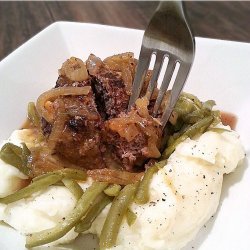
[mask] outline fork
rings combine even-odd
[[[174,73],[178,63],[180,65],[172,88],[168,104],[163,112],[160,122],[163,127],[164,128],[172,112],[186,81],[194,59],[195,49],[195,40],[192,34],[184,13],[182,2],[178,1],[165,1],[160,3],[151,19],[147,28],[144,34],[139,59],[135,76],[128,108],[130,109],[135,103],[139,96],[143,85],[145,76],[149,67],[152,55],[155,54],[156,57],[151,79],[148,86],[146,94],[147,98],[150,99],[154,90],[157,86],[157,81],[163,65],[165,58],[168,57],[168,63],[153,109],[153,117],[157,114]]]

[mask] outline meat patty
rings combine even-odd
[[[55,120],[54,118],[53,124],[49,124],[43,121],[43,132],[47,135],[49,144],[52,148],[54,153],[81,167],[88,169],[99,168],[105,167],[101,152],[104,151],[105,147],[101,141],[101,131],[103,127],[103,121],[97,110],[93,91],[90,89],[89,93],[86,95],[65,96],[59,97],[53,102]],[[81,71],[84,64],[78,59],[73,61],[73,66],[71,71],[59,76],[55,88],[70,86],[77,88],[78,87],[91,86],[91,80],[87,74],[87,79],[82,78],[74,79],[74,71],[78,70],[79,76],[83,75]],[[65,62],[60,72],[64,72],[65,68],[69,68],[69,64],[71,64],[73,59]],[[73,76],[73,79],[68,78]]]
[[[101,168],[105,167],[101,151],[105,149],[101,141],[100,131],[101,131],[103,123],[99,114],[96,109],[95,104],[92,92],[88,96],[70,97],[64,97],[63,99],[64,109],[66,114],[64,126],[63,130],[60,136],[56,141],[54,149],[56,153],[77,165],[87,169],[97,168]],[[59,112],[56,117],[60,116]]]
[[[129,99],[129,95],[126,92],[124,88],[124,83],[120,76],[117,74],[108,70],[104,69],[102,71],[92,78],[93,84],[97,99],[99,100],[99,103],[105,105],[99,110],[103,112],[101,114],[105,113],[105,118],[108,119],[116,117],[122,112],[125,112],[128,106]]]
[[[55,154],[66,160],[86,169],[103,168],[121,168],[131,171],[136,171],[149,158],[157,158],[160,154],[158,149],[160,144],[161,132],[161,128],[157,122],[150,116],[147,109],[148,103],[135,106],[131,112],[127,113],[128,104],[131,93],[131,88],[135,72],[136,60],[131,53],[126,53],[107,58],[103,61],[93,55],[90,56],[85,65],[80,59],[74,58],[67,60],[59,71],[59,76],[55,88],[91,86],[90,92],[86,95],[59,96],[53,103],[54,120],[51,124],[43,120],[42,124],[44,134],[48,139],[48,143]],[[147,86],[149,78],[147,78],[144,87]]]
[[[114,150],[123,163],[123,167],[128,171],[133,171],[141,167],[146,160],[150,158],[156,158],[160,157],[159,149],[161,145],[162,129],[160,124],[154,119],[149,115],[148,110],[144,113],[140,109],[139,104],[128,113],[124,113],[120,114],[118,118],[114,118],[109,120],[105,122],[106,136],[106,142],[114,146]],[[140,105],[148,105],[142,101]]]
[[[120,64],[116,66],[110,64],[110,59],[107,59],[103,62],[97,57],[91,54],[88,59],[86,63],[88,71],[92,78],[92,85],[96,95],[96,100],[98,104],[99,110],[106,120],[107,119],[113,118],[118,116],[121,112],[125,112],[127,109],[130,95],[129,94],[131,89],[132,79],[132,74],[131,77],[131,82],[127,83],[127,86],[122,76],[122,67],[125,63],[125,60],[121,55]]]

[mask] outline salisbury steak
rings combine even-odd
[[[97,104],[100,109],[101,114],[107,119],[113,118],[118,116],[121,112],[125,112],[127,110],[129,99],[131,92],[131,88],[135,70],[136,61],[133,57],[132,53],[126,53],[106,58],[102,63],[101,59],[92,54],[89,57],[86,63],[87,68],[92,78],[92,82],[93,90],[95,91]]]
[[[53,114],[53,121],[46,121],[43,118],[43,131],[47,138],[48,145],[52,149],[54,154],[81,167],[88,169],[101,168],[121,168],[131,171],[137,171],[148,158],[158,158],[160,155],[159,149],[162,131],[158,122],[149,115],[148,110],[148,101],[145,99],[139,99],[135,107],[127,114],[127,109],[137,62],[132,53],[126,53],[107,58],[103,61],[94,55],[90,55],[86,63],[88,69],[80,59],[74,58],[67,60],[59,71],[59,76],[55,88],[62,88],[67,87],[76,88],[89,87],[88,93],[84,95],[75,94],[73,95],[63,95],[59,96],[53,100],[49,100],[44,106]],[[144,86],[147,86],[149,78],[147,78]]]
[[[96,108],[94,95],[90,87],[87,95],[82,95],[60,96],[53,101],[52,108],[54,119],[52,123],[43,123],[44,125],[43,130],[47,137],[49,147],[53,150],[53,153],[81,167],[89,169],[96,168],[101,168],[105,167],[101,152],[104,147],[101,142],[100,133],[103,126],[103,122]],[[88,76],[84,63],[80,59],[72,58],[65,62],[59,72],[59,77],[56,84],[56,88],[71,87],[77,88],[91,85],[91,81]],[[51,131],[48,131],[48,127],[51,127]]]
[[[123,166],[126,170],[131,171],[136,168],[142,166],[145,161],[150,158],[157,158],[161,156],[159,150],[161,143],[162,131],[161,126],[158,121],[150,116],[147,108],[148,104],[148,100],[146,98],[142,98],[137,100],[135,107],[131,111],[127,113],[122,113],[116,118],[111,119],[105,122],[106,135],[106,139],[107,143],[112,145],[115,147],[115,151],[119,158],[122,160]]]

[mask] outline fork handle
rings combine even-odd
[[[159,12],[163,12],[168,13],[172,15],[174,14],[178,16],[184,17],[183,5],[182,1],[161,1],[158,6],[156,11]]]

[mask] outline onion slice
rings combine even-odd
[[[45,107],[45,103],[48,101],[52,101],[59,97],[59,96],[76,95],[87,95],[90,91],[91,87],[90,86],[87,86],[83,87],[61,87],[53,89],[50,90],[45,92],[38,97],[36,105],[37,111],[41,117],[43,117],[46,121],[50,123],[53,122],[54,116],[53,118],[53,114],[48,112]]]

